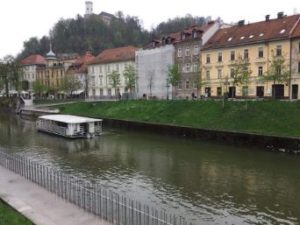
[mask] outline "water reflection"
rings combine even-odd
[[[5,148],[65,171],[65,172],[98,182],[110,188],[146,203],[153,205],[161,205],[169,211],[181,213],[201,224],[299,224],[300,212],[299,206],[300,198],[298,191],[300,187],[299,157],[265,152],[252,148],[240,148],[190,140],[139,132],[129,132],[121,130],[106,129],[104,136],[91,140],[69,140],[36,132],[34,126],[34,121],[22,120],[17,117],[0,115],[0,145]]]

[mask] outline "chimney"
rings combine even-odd
[[[241,20],[238,22],[238,26],[244,26],[245,24],[245,20]]]
[[[278,20],[279,19],[283,18],[284,14],[284,12],[279,12],[277,15]]]
[[[268,22],[270,19],[270,15],[266,15],[265,18],[266,21]]]

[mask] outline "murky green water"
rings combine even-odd
[[[131,132],[106,128],[104,136],[91,140],[78,140],[72,141],[36,132],[35,127],[35,122],[12,116],[0,115],[0,146],[6,149],[60,169],[68,173],[99,182],[108,188],[150,205],[159,206],[170,212],[175,212],[194,220],[198,224],[300,224],[300,156],[295,156],[265,152],[254,147],[244,148],[158,135],[140,132]]]

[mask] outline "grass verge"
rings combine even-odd
[[[215,129],[219,130],[243,132],[290,137],[300,137],[300,102],[268,101],[249,101],[247,108],[245,102],[226,102],[223,108],[222,102],[216,101],[144,101],[139,101],[106,102],[94,103],[78,103],[66,105],[60,107],[61,112],[67,114],[86,116],[90,117],[107,118],[136,121],[167,124],[207,129]]]

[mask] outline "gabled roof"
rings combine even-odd
[[[201,26],[195,25],[189,27],[179,32],[172,33],[164,35],[159,39],[156,39],[154,40],[145,47],[146,49],[149,48],[155,48],[168,44],[176,44],[181,43],[195,39],[193,38],[193,34],[195,31],[198,35],[197,34],[197,39],[201,39],[203,34],[217,22],[215,21],[211,21]],[[169,37],[171,41],[169,42],[164,43],[165,40],[168,40]],[[185,39],[182,39],[182,35],[184,34],[185,35]],[[152,44],[155,43],[155,46]]]
[[[80,57],[68,68],[67,73],[86,73],[87,71],[87,64],[96,58],[90,53],[92,52],[86,52],[86,54]]]
[[[228,28],[220,29],[205,45],[202,49],[204,50],[213,49],[233,47],[237,46],[253,44],[258,43],[262,43],[268,41],[282,40],[291,38],[294,31],[298,36],[298,27],[297,23],[299,23],[300,14],[296,15],[290,16],[283,16],[280,18],[272,19],[254,23],[244,25],[242,24],[233,26]]]
[[[103,11],[98,15],[103,16],[105,16],[113,18],[116,17],[114,15]]]
[[[34,54],[36,55],[31,55],[21,61],[21,65],[23,66],[36,65],[46,65],[47,63],[46,59],[42,56],[38,54]]]
[[[105,50],[96,57],[95,59],[88,63],[89,64],[102,64],[115,62],[119,62],[126,61],[135,60],[135,52],[139,49],[137,48],[132,46],[128,46],[126,47],[125,47],[110,49]]]

